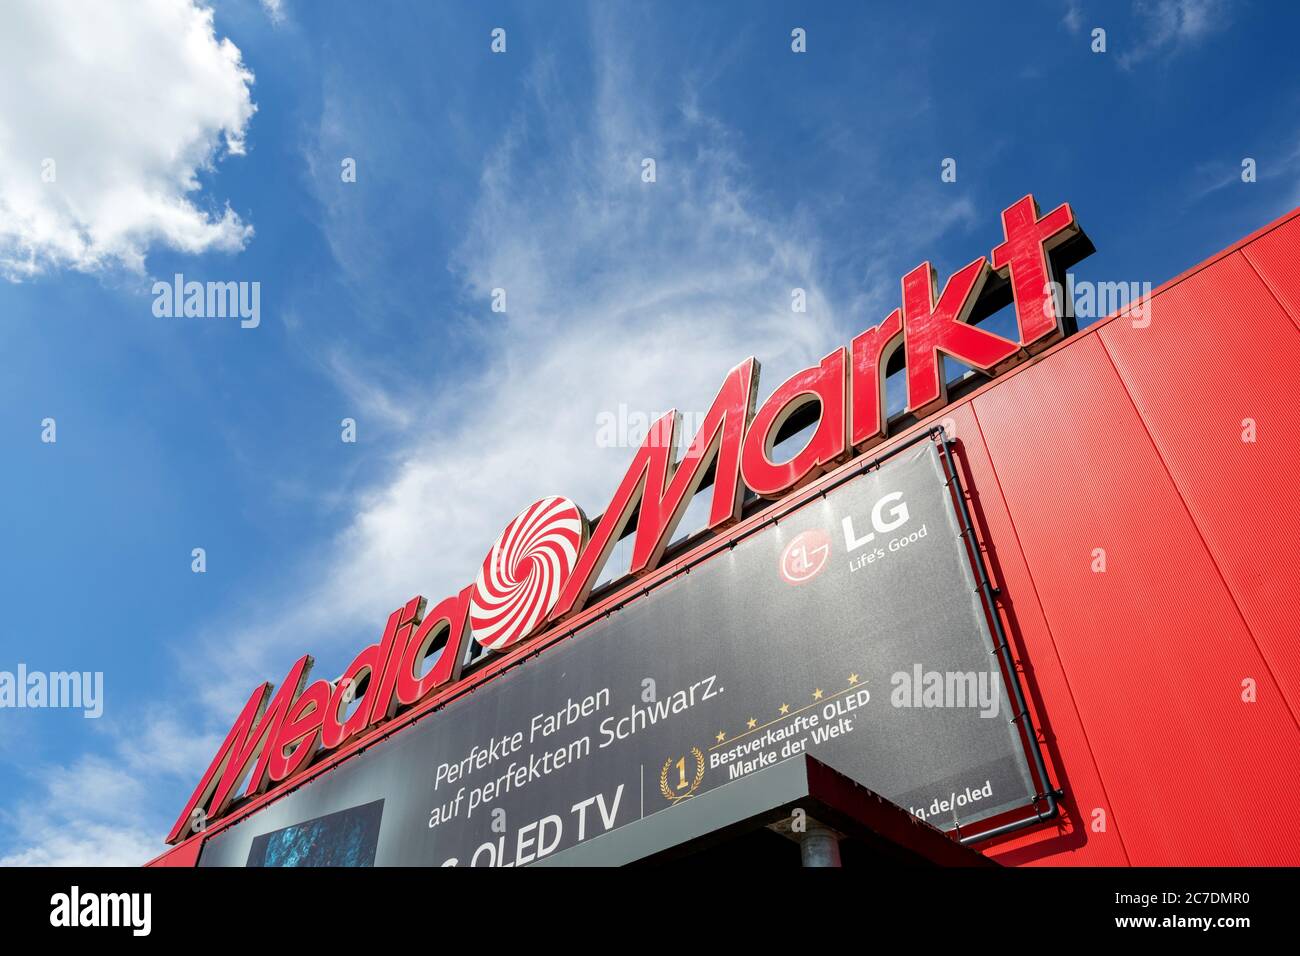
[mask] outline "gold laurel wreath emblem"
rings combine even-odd
[[[695,757],[696,765],[696,772],[688,790],[683,793],[677,793],[668,785],[668,773],[675,763],[671,757],[664,763],[660,776],[660,789],[665,798],[670,802],[677,802],[693,795],[698,788],[703,779],[705,771],[705,758],[699,747],[693,747],[690,752]]]

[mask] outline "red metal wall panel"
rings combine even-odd
[[[1074,703],[1030,574],[1012,524],[976,418],[968,402],[941,413],[943,422],[957,441],[955,455],[967,493],[977,536],[995,584],[1003,590],[997,604],[1015,656],[1022,668],[1033,727],[1037,728],[1053,783],[1062,787],[1066,792],[1061,819],[1043,827],[1027,830],[980,848],[1004,865],[1042,863],[1084,865],[1128,865],[1121,839],[1121,827],[1116,824]],[[1093,810],[1101,807],[1110,823],[1102,833],[1092,830]]]
[[[1265,824],[1267,819],[1292,819],[1300,808],[1300,774],[1293,759],[1300,737],[1226,588],[1097,335],[1085,335],[977,396],[974,405],[996,474],[1109,799],[1133,865],[1283,863],[1300,860],[1300,835]],[[1242,703],[1240,680],[1258,674],[1260,701]],[[1093,572],[1094,549],[1106,549],[1106,571]]]
[[[1300,499],[1294,480],[1295,377],[1300,373],[1300,333],[1240,252],[1220,260],[1155,297],[1149,326],[1137,329],[1126,319],[1110,322],[1099,333],[1154,443],[1294,716],[1300,699],[1300,644],[1294,606],[1300,586]],[[1248,442],[1247,420],[1253,422],[1254,440]]]
[[[1257,271],[1272,293],[1286,310],[1294,323],[1300,328],[1300,215],[1292,213],[1293,218],[1251,241],[1243,250],[1244,256]]]

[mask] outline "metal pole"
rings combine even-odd
[[[839,836],[836,832],[820,824],[809,821],[806,829],[799,837],[802,863],[802,867],[832,867],[837,868],[841,866]]]

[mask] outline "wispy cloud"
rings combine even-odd
[[[86,820],[56,819],[54,814],[36,812],[32,809],[18,817],[13,825],[24,834],[22,846],[0,858],[0,866],[138,866],[156,856],[161,849],[157,829],[137,824],[122,826],[106,826]],[[99,782],[93,778],[83,781],[88,786]]]
[[[1224,0],[1138,0],[1134,8],[1135,21],[1142,32],[1137,41],[1120,54],[1118,62],[1122,68],[1129,69],[1146,60],[1173,56],[1198,44],[1208,36],[1226,29],[1231,20],[1229,4]]]
[[[1191,183],[1187,191],[1187,200],[1189,204],[1198,202],[1227,188],[1247,185],[1242,178],[1244,171],[1242,165],[1247,156],[1230,160],[1217,160],[1198,163],[1190,172]],[[1280,153],[1250,157],[1256,162],[1255,175],[1257,181],[1264,182],[1282,179],[1292,182],[1300,182],[1300,138],[1293,137],[1291,146]],[[1292,196],[1291,205],[1300,200],[1300,183]],[[1265,138],[1267,142],[1285,141],[1284,135]]]
[[[270,20],[277,25],[283,22],[286,18],[285,4],[283,0],[260,0],[262,6],[266,12]]]
[[[168,711],[152,710],[127,721],[119,709],[119,718],[103,731],[102,747],[65,765],[35,765],[24,773],[36,796],[0,811],[0,825],[18,837],[0,857],[0,866],[61,865],[138,866],[160,852],[160,832],[175,811],[164,799],[173,786],[188,784],[195,767],[204,765],[220,741],[216,735],[197,734]]]
[[[1083,23],[1083,12],[1080,0],[1066,0],[1062,23],[1070,32],[1075,33],[1082,29]]]
[[[692,109],[651,110],[622,55],[610,50],[596,64],[597,84],[590,105],[565,102],[543,58],[533,69],[530,97],[503,131],[483,171],[468,231],[450,263],[470,298],[483,302],[480,360],[444,382],[416,376],[404,383],[341,360],[334,367],[339,385],[398,427],[410,420],[389,475],[366,491],[327,555],[315,563],[303,590],[245,627],[221,630],[228,672],[209,691],[224,711],[309,638],[314,648],[350,647],[414,592],[438,599],[469,582],[498,530],[522,507],[545,494],[566,493],[596,516],[628,461],[628,450],[596,447],[597,415],[623,404],[642,409],[705,408],[726,371],[752,351],[763,359],[769,388],[785,373],[817,359],[837,341],[835,325],[818,283],[815,237],[765,215],[746,185],[748,172],[722,127]],[[790,312],[790,289],[806,288],[811,305],[807,315]],[[506,288],[508,312],[494,314],[486,307],[493,288]],[[657,182],[643,183],[641,162],[648,156],[657,161]],[[347,270],[364,270],[344,245]],[[691,89],[681,89],[682,105],[691,102]]]

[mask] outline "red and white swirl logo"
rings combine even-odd
[[[829,535],[819,527],[799,533],[791,540],[782,553],[780,565],[780,574],[787,583],[796,585],[804,583],[817,576],[824,568],[829,558],[831,550],[831,541]]]
[[[556,601],[585,543],[588,524],[580,508],[566,497],[553,496],[537,501],[514,518],[506,527],[486,557],[473,587],[469,611],[471,635],[484,647],[494,649],[509,647],[527,637],[543,622]]]

